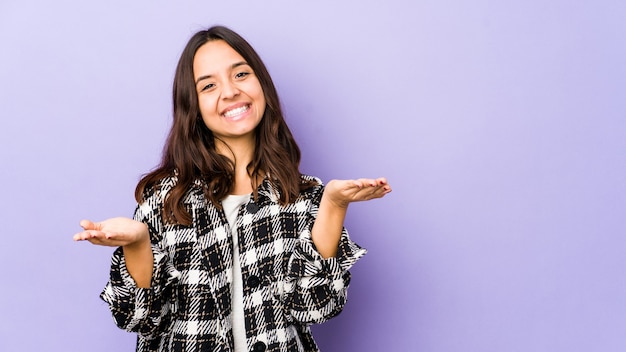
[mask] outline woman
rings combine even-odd
[[[343,223],[349,203],[383,197],[392,190],[385,179],[332,180],[324,187],[319,179],[299,173],[300,151],[284,120],[276,90],[265,66],[255,51],[242,37],[225,27],[217,26],[195,34],[184,49],[177,67],[174,84],[174,119],[160,166],[142,178],[135,191],[138,206],[133,219],[115,218],[96,223],[84,219],[80,224],[84,230],[74,236],[74,240],[86,240],[94,244],[119,247],[113,254],[110,280],[100,296],[109,305],[118,327],[138,333],[137,351],[318,351],[307,326],[330,319],[343,309],[350,277],[349,268],[366,252],[349,239]]]

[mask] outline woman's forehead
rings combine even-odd
[[[214,40],[206,43],[199,48],[196,52],[193,63],[194,69],[194,73],[200,74],[200,69],[204,75],[205,74],[216,73],[225,70],[229,70],[233,68],[233,65],[239,65],[242,63],[247,63],[245,59],[227,43],[222,40]]]

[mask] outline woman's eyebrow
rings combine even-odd
[[[230,67],[231,70],[244,65],[248,65],[248,63],[244,61],[240,61],[233,64]],[[200,81],[211,78],[214,75],[208,74],[210,75],[205,75],[201,76],[196,79],[195,84],[198,84]]]

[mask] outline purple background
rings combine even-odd
[[[81,219],[131,215],[135,205],[132,193],[139,176],[156,165],[170,121],[170,96],[174,67],[184,44],[192,33],[211,24],[226,24],[245,36],[261,54],[276,82],[290,125],[304,151],[302,170],[324,179],[387,176],[395,191],[383,200],[352,205],[346,224],[353,238],[370,251],[355,267],[347,308],[339,317],[313,329],[323,351],[479,351],[483,352],[626,351],[626,1],[607,1],[330,1],[196,1],[42,1],[2,0],[0,7],[0,96],[1,226],[0,351],[133,351],[134,336],[117,329],[98,295],[107,279],[111,249],[71,241]]]

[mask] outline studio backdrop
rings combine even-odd
[[[32,1],[2,0],[0,7],[0,134],[1,228],[0,351],[133,351],[135,335],[116,329],[107,307],[98,297],[108,278],[111,249],[71,241],[81,219],[101,220],[116,216],[131,216],[135,207],[134,188],[140,177],[157,165],[171,120],[171,88],[176,63],[186,41],[196,31],[217,24],[229,26],[250,41],[266,63],[278,89],[286,117],[303,153],[301,171],[329,181],[334,178],[387,177],[394,191],[382,200],[351,205],[346,224],[352,238],[369,252],[355,265],[346,308],[337,318],[312,329],[322,351],[527,352],[621,352],[626,350],[626,78],[626,3],[622,1],[400,1],[84,1]]]

